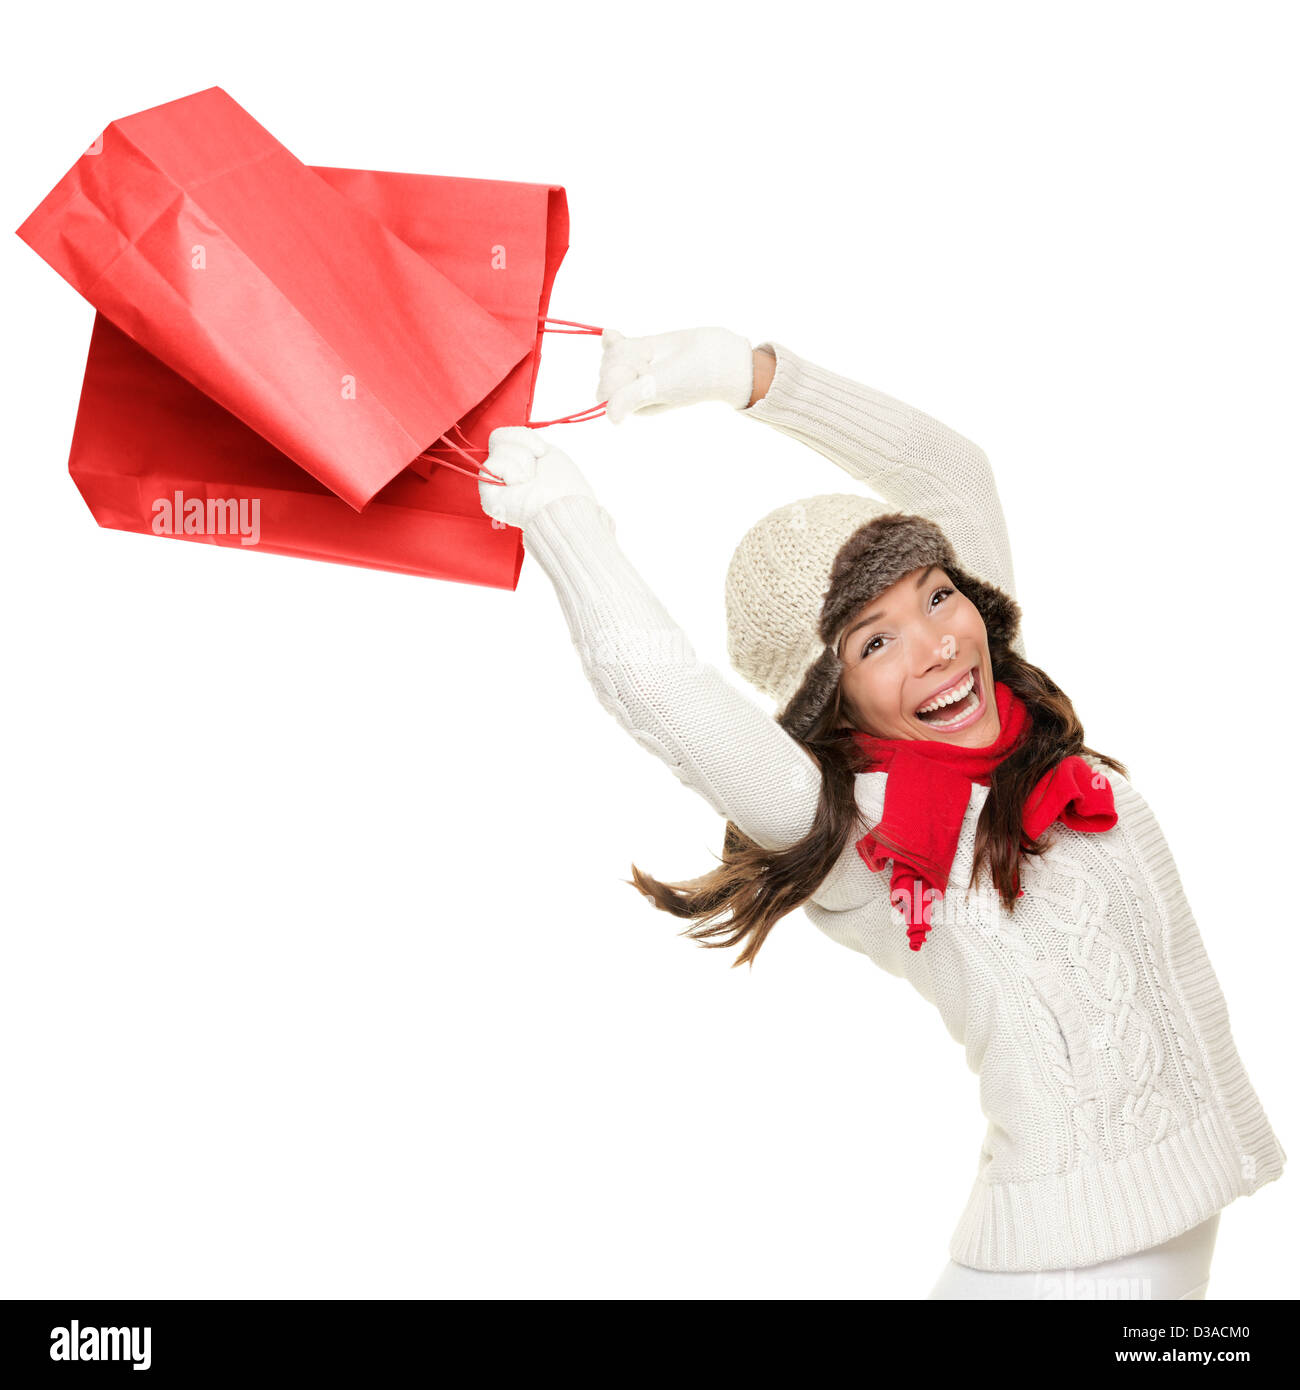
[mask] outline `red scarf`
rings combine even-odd
[[[989,786],[991,770],[1018,747],[1033,724],[1027,705],[1003,682],[994,682],[1001,733],[991,745],[973,748],[928,739],[883,739],[858,731],[854,741],[873,759],[869,771],[888,770],[882,821],[856,844],[869,868],[878,872],[892,858],[891,901],[899,903],[899,893],[906,893],[904,913],[911,950],[920,950],[931,927],[926,889],[934,889],[934,898],[945,892],[973,782]],[[1027,798],[1022,815],[1022,845],[1033,841],[1057,820],[1084,833],[1107,831],[1117,823],[1112,787],[1082,757],[1072,754],[1039,780]]]

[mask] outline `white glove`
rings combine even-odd
[[[485,513],[503,524],[521,528],[549,502],[564,496],[579,495],[597,500],[586,479],[567,454],[551,445],[540,431],[524,427],[497,427],[489,434],[489,451],[485,466],[504,480],[505,486],[480,477],[479,484],[480,501]]]
[[[606,329],[602,335],[602,359],[596,400],[607,400],[606,417],[612,424],[619,424],[629,413],[650,414],[705,401],[722,401],[738,409],[747,409],[753,387],[753,352],[748,340],[724,328],[708,327],[628,339],[614,329]]]

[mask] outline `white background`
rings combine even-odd
[[[93,310],[12,232],[3,246],[8,441],[4,474],[4,917],[0,968],[1,1296],[923,1298],[944,1265],[986,1128],[964,1055],[920,996],[792,914],[774,930],[751,972],[693,944],[625,882],[631,862],[670,882],[712,867],[723,823],[603,712],[586,682],[549,580],[531,559],[512,593],[97,529],[65,470]],[[30,7],[10,19],[3,214],[14,230],[109,120],[219,84],[306,163],[563,183],[573,232],[550,312],[636,334],[721,323],[914,403],[979,443],[994,463],[1010,528],[1029,652],[1072,695],[1091,745],[1123,759],[1163,825],[1227,999],[1238,1049],[1282,1143],[1300,1156],[1294,1072],[1296,935],[1295,840],[1297,275],[1295,33],[1284,7],[935,5],[314,7],[233,4]],[[749,524],[783,501],[847,485],[832,463],[785,437],[710,405],[611,426],[606,420],[554,430],[617,521],[620,542],[707,659],[727,671],[721,594],[729,554]],[[1293,1298],[1294,1174],[1223,1212],[1210,1297]],[[547,419],[595,401],[598,340],[548,338],[534,416]]]

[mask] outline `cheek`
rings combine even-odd
[[[987,644],[986,628],[979,611],[970,600],[963,596],[951,615],[949,626],[953,637],[963,644],[968,645],[973,642],[983,646]]]
[[[891,683],[886,661],[870,658],[859,663],[845,678],[845,688],[859,709],[868,712],[889,706],[891,688],[893,693],[893,704],[897,703],[899,682],[894,678]]]

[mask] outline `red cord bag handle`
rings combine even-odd
[[[451,428],[460,434],[462,443],[451,440],[449,430],[419,455],[418,459],[448,467],[481,481],[504,485],[504,481],[470,452],[475,447],[456,424]],[[542,428],[559,424],[579,423],[600,418],[605,412],[608,400],[581,411],[547,421],[526,421],[528,428]],[[603,328],[576,322],[539,316],[542,332],[590,334],[603,334]],[[454,451],[476,467],[474,472],[438,455],[435,451],[446,448]],[[568,325],[560,328],[549,328],[549,324]],[[486,449],[478,448],[476,452],[487,453]]]

